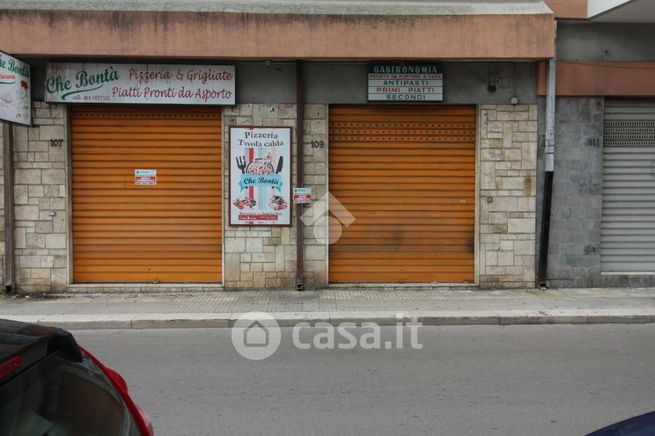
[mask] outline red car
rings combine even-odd
[[[24,436],[150,436],[154,434],[150,419],[130,398],[125,381],[118,373],[106,367],[87,351],[78,345],[72,335],[65,330],[4,320],[0,320],[0,436]]]

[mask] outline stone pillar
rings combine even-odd
[[[314,200],[311,207],[306,207],[303,215],[304,233],[304,249],[305,287],[309,289],[316,288],[324,288],[328,286],[327,267],[328,248],[326,243],[328,222],[327,172],[328,152],[328,105],[316,104],[306,104],[305,109],[305,130],[304,143],[305,187],[311,187]]]
[[[604,124],[604,98],[559,97],[557,104],[556,146],[548,266],[548,282],[553,287],[601,287],[601,235],[602,213],[603,156],[602,143]]]
[[[537,132],[538,114],[537,105],[482,105],[479,114],[480,145],[479,164],[480,169],[479,212],[479,283],[481,288],[522,287],[534,288],[535,276],[536,191]]]
[[[67,223],[67,186],[66,182],[67,146],[66,112],[64,106],[37,102],[33,102],[33,127],[15,127],[14,157],[15,169],[15,215],[16,267],[17,287],[20,292],[47,292],[64,290],[68,283],[67,260],[68,234]],[[61,140],[61,146],[50,147],[50,139]]]
[[[229,127],[234,126],[281,126],[296,127],[296,106],[292,104],[243,104],[224,109],[223,127],[224,131],[224,214],[224,287],[229,288],[292,288],[294,284],[296,263],[295,207],[292,211],[292,227],[233,227],[229,226]],[[326,105],[305,105],[305,142],[304,146],[305,166],[305,186],[311,187],[316,198],[322,198],[326,190],[326,162],[327,144],[324,148],[312,148],[311,143],[312,139],[321,140],[327,143]],[[306,289],[325,286],[327,282],[326,271],[326,258],[327,252],[322,241],[315,237],[315,228],[323,222],[314,220],[311,210],[316,204],[305,212],[305,271]],[[292,164],[292,187],[295,186],[296,167]],[[292,134],[292,155],[296,154],[295,134]]]

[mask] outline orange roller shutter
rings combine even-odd
[[[348,227],[333,223],[332,235],[341,231],[341,238],[330,246],[329,265],[330,282],[403,282],[408,283],[431,282],[474,282],[475,161],[476,141],[476,114],[475,107],[406,105],[380,106],[367,105],[335,107],[330,108],[329,179],[330,191],[356,220]],[[339,219],[339,211],[333,214]]]
[[[222,254],[221,173],[221,110],[211,107],[102,106],[73,106],[71,119],[74,282],[81,283],[139,282],[144,283],[217,283],[221,282]],[[156,170],[156,185],[135,185],[135,169]]]

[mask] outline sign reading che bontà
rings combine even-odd
[[[30,66],[23,62],[3,52],[0,52],[0,121],[6,121],[26,125],[31,125],[31,107],[30,76]]]
[[[48,64],[45,85],[45,100],[49,102],[68,103],[107,103],[152,104],[229,105],[235,105],[235,66],[199,65],[118,64],[80,64],[60,63]]]

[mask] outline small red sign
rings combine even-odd
[[[157,171],[153,169],[135,169],[134,174],[135,181],[135,185],[157,185]]]
[[[293,188],[293,204],[311,204],[312,198],[311,188]]]
[[[250,221],[275,221],[279,218],[278,217],[277,215],[254,215],[240,214],[238,217],[239,220]]]

